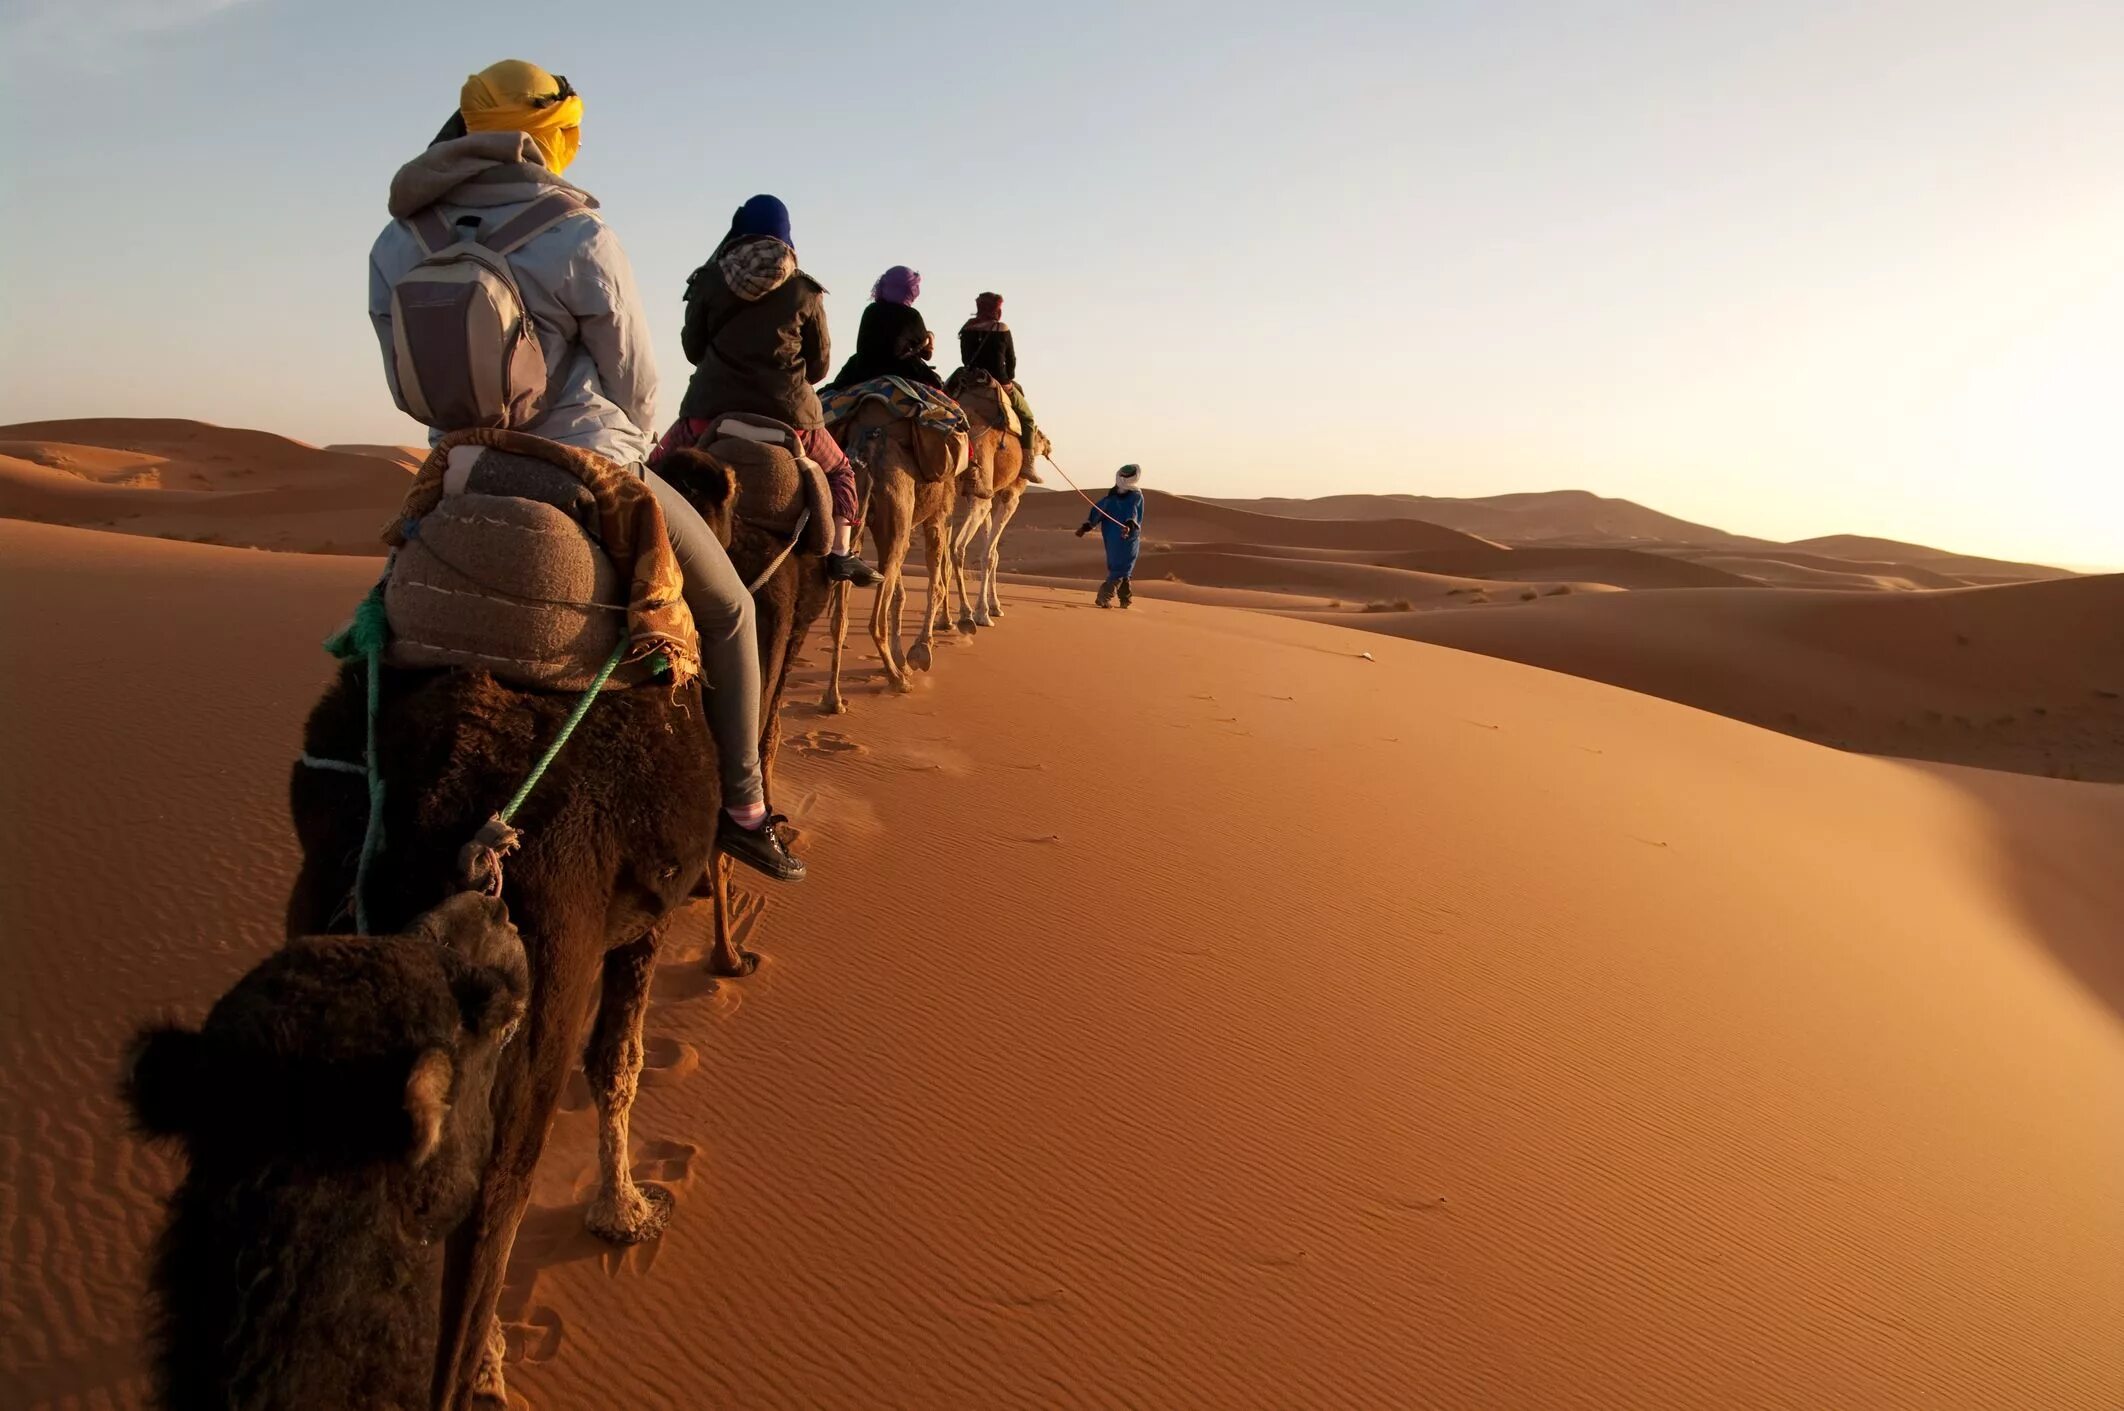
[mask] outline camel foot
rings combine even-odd
[[[976,614],[972,620],[974,626],[978,628],[987,628],[993,626],[993,615],[985,610]]]
[[[826,697],[821,705],[821,712],[826,715],[835,716],[847,714],[848,710],[845,700],[838,694]]]
[[[740,948],[738,952],[738,960],[735,967],[712,954],[706,964],[707,971],[712,975],[729,978],[743,978],[756,972],[761,962],[761,957],[758,953]]]
[[[647,1242],[660,1236],[668,1225],[675,1203],[672,1194],[659,1184],[637,1183],[628,1199],[615,1192],[600,1192],[586,1214],[585,1225],[593,1235],[609,1243],[626,1246]]]
[[[916,671],[928,672],[932,666],[932,654],[928,642],[917,642],[907,652],[907,665]],[[912,681],[899,688],[903,690],[912,690]]]
[[[471,1389],[471,1405],[483,1411],[502,1411],[507,1405],[503,1366],[506,1355],[506,1339],[498,1319],[493,1317],[489,1323],[480,1363],[475,1373]]]
[[[957,624],[957,629],[960,635],[967,637],[971,637],[975,635],[979,625],[978,620],[969,615],[960,618]]]

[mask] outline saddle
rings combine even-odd
[[[999,423],[1015,438],[1023,439],[1024,427],[1003,384],[984,369],[962,367],[954,372],[947,382],[947,391],[964,406],[979,402],[990,418]]]
[[[390,634],[385,662],[403,668],[481,667],[509,685],[538,690],[579,691],[588,687],[627,631],[629,585],[598,538],[597,506],[588,488],[565,470],[531,456],[473,444],[451,448],[440,502],[419,520],[393,558],[383,589]],[[605,689],[642,685],[655,675],[648,660],[615,669]]]
[[[714,418],[696,445],[729,465],[737,476],[738,492],[735,510],[739,519],[787,542],[794,541],[797,552],[822,555],[831,548],[833,525],[831,494],[823,469],[805,455],[795,429],[776,419],[756,414],[733,413]]]
[[[830,432],[854,460],[868,460],[875,454],[855,437],[850,425],[857,414],[872,402],[885,408],[894,419],[908,423],[917,477],[924,484],[953,479],[966,469],[970,454],[969,424],[962,407],[943,392],[896,377],[881,377],[822,394],[822,405]]]

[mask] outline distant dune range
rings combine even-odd
[[[1972,556],[1880,538],[1841,534],[1782,545],[1688,522],[1630,502],[1572,490],[1458,500],[1410,495],[1341,495],[1309,500],[1200,500],[1151,491],[1138,591],[1146,597],[1296,614],[1559,670],[1667,698],[1825,744],[1878,753],[2098,780],[2124,779],[2124,580]],[[188,421],[101,419],[0,426],[0,517],[221,545],[370,556],[422,452],[393,445],[311,446],[282,437]],[[1070,534],[1087,512],[1076,494],[1042,489],[1028,497],[1004,544],[1004,567],[1022,583],[1086,584],[1104,575],[1099,540]]]

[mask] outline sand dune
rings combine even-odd
[[[324,450],[278,436],[184,421],[108,419],[47,422],[0,427],[0,517],[99,528],[163,538],[306,552],[373,554],[379,529],[404,496],[407,466],[372,454]]]
[[[1893,540],[1855,535],[1836,535],[1792,542],[1791,548],[1831,557],[1878,560],[1917,565],[1957,576],[1970,583],[2003,582],[2058,579],[2074,576],[2067,570],[2043,565],[1997,560],[1961,554]]]
[[[395,464],[409,473],[417,472],[428,453],[425,447],[388,444],[340,443],[326,446],[325,450],[333,452],[369,456]]]
[[[1401,550],[1443,550],[1485,547],[1485,540],[1414,519],[1333,521],[1278,518],[1151,490],[1146,492],[1146,541],[1189,542],[1214,541],[1344,549]],[[1076,528],[1088,514],[1084,501],[1069,492],[1037,491],[1027,495],[1018,513],[1016,524],[1030,530]]]
[[[2124,1077],[2123,789],[1849,756],[1645,696],[1512,663],[1268,616],[1152,602],[1124,615],[1017,589],[1008,625],[944,657],[911,699],[860,690],[843,721],[792,706],[784,806],[801,818],[814,880],[744,908],[762,973],[716,990],[698,973],[699,915],[676,928],[652,1016],[636,1156],[680,1201],[663,1241],[620,1255],[580,1232],[594,1137],[580,1086],[557,1124],[507,1297],[515,1387],[533,1406],[1634,1408],[2113,1408],[2124,1391],[2124,1129],[2099,1114]],[[315,644],[362,590],[374,561],[235,551],[0,523],[0,673],[11,742],[0,817],[1,1018],[0,1401],[11,1407],[139,1406],[139,1259],[172,1167],[120,1133],[112,1070],[129,1025],[159,1011],[190,1017],[276,939],[291,851],[280,792],[299,721],[328,666]],[[1736,627],[1786,599],[1873,642],[1875,605],[1972,625],[2002,670],[2028,617],[2115,611],[2094,581],[1933,598],[1742,592],[1615,595],[1407,619],[1600,625],[1605,610],[1711,603]],[[2070,680],[2026,650],[2043,690]],[[63,583],[74,612],[34,612]]]
[[[1502,611],[1326,617],[1354,626],[1542,666],[1664,697],[1820,742],[1867,752],[2089,779],[2124,781],[2124,575],[1940,592],[1870,595],[1806,591],[1651,593],[1618,597],[1547,599]]]
[[[1302,519],[1339,519],[1410,518],[1430,522],[1503,543],[1521,544],[1555,540],[1575,541],[1684,543],[1745,548],[1766,542],[1686,521],[1626,500],[1600,496],[1581,489],[1462,498],[1404,494],[1345,494],[1314,498],[1214,499],[1214,503],[1265,514]]]

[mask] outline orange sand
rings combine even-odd
[[[2124,781],[2124,574],[1938,592],[1877,594],[1812,591],[1703,591],[1547,598],[1507,608],[1412,615],[1315,614],[1321,619],[1510,659],[1628,687],[1839,747],[2072,778]]]
[[[636,1130],[642,1170],[676,1186],[680,1209],[661,1243],[618,1255],[580,1232],[594,1145],[583,1091],[557,1123],[508,1298],[515,1388],[534,1406],[1038,1407],[1848,1408],[2116,1408],[2124,1393],[2124,1127],[2110,1118],[2124,1073],[2123,788],[1867,759],[1572,676],[1331,626],[1175,603],[1096,613],[1081,593],[1011,589],[1011,615],[900,700],[863,685],[846,720],[812,715],[815,670],[797,687],[782,805],[802,820],[813,881],[748,903],[761,974],[717,990],[698,971],[701,916],[685,917],[660,980]],[[139,1261],[173,1168],[120,1133],[112,1070],[131,1024],[164,1010],[190,1018],[273,943],[292,856],[281,793],[299,722],[328,666],[315,646],[372,577],[374,561],[251,553],[25,524],[0,524],[0,687],[10,728],[0,816],[0,1043],[0,1402],[11,1408],[139,1406]],[[1615,594],[1406,620],[1581,615],[1704,594]]]

